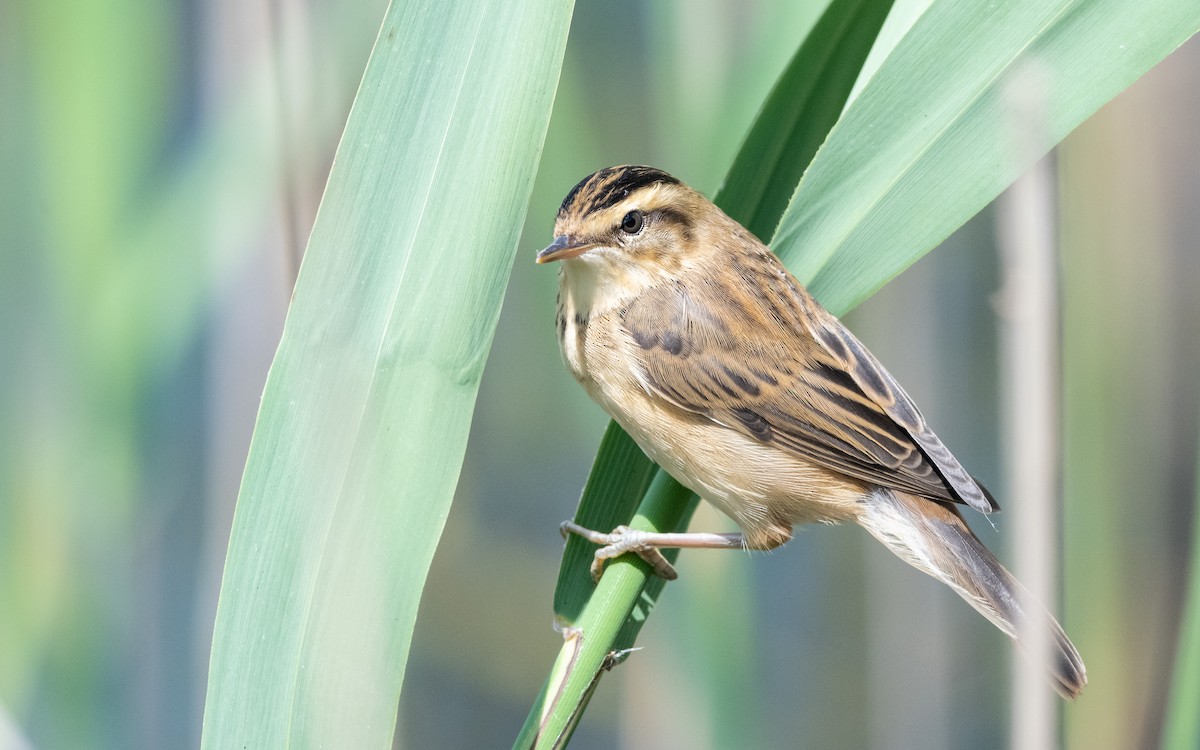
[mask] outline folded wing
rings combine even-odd
[[[892,377],[841,323],[817,304],[783,268],[768,264],[744,285],[726,289],[708,286],[696,290],[681,282],[640,295],[624,312],[624,326],[639,348],[638,375],[648,390],[669,403],[856,479],[926,497],[965,503],[987,514],[997,508],[991,497],[965,470],[927,425],[913,403]],[[737,311],[736,318],[716,319],[709,310]],[[743,267],[742,275],[756,273]]]

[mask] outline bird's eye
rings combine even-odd
[[[628,234],[636,234],[643,228],[644,218],[642,212],[636,210],[630,212],[625,215],[621,223],[620,227],[622,231]]]

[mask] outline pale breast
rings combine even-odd
[[[588,378],[587,358],[585,348],[588,331],[588,319],[576,310],[569,299],[560,294],[556,324],[561,353],[564,361],[573,376],[586,387]]]

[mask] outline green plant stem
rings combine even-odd
[[[1171,694],[1167,712],[1162,750],[1192,750],[1200,746],[1200,650],[1200,460],[1198,460],[1195,481],[1196,500],[1194,510],[1191,561],[1189,574],[1190,588],[1181,618]]]
[[[548,706],[543,713],[531,712],[514,747],[529,748],[557,748],[565,745],[611,653],[629,647],[636,632],[627,627],[628,621],[643,621],[648,610],[638,613],[638,606],[652,577],[649,566],[636,555],[624,555],[609,563],[587,606],[574,626],[564,631],[565,643],[551,672],[549,683],[536,705]],[[696,507],[691,491],[660,470],[656,474],[629,526],[647,531],[669,531],[685,527]],[[538,726],[560,726],[566,729],[551,736],[542,735]]]

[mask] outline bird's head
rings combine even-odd
[[[580,274],[594,278],[596,282],[633,282],[631,276],[649,278],[675,272],[701,249],[697,239],[708,213],[717,209],[705,198],[666,172],[646,166],[618,166],[600,170],[585,178],[568,193],[557,214],[553,243],[537,254],[537,263],[565,260],[564,275]]]

